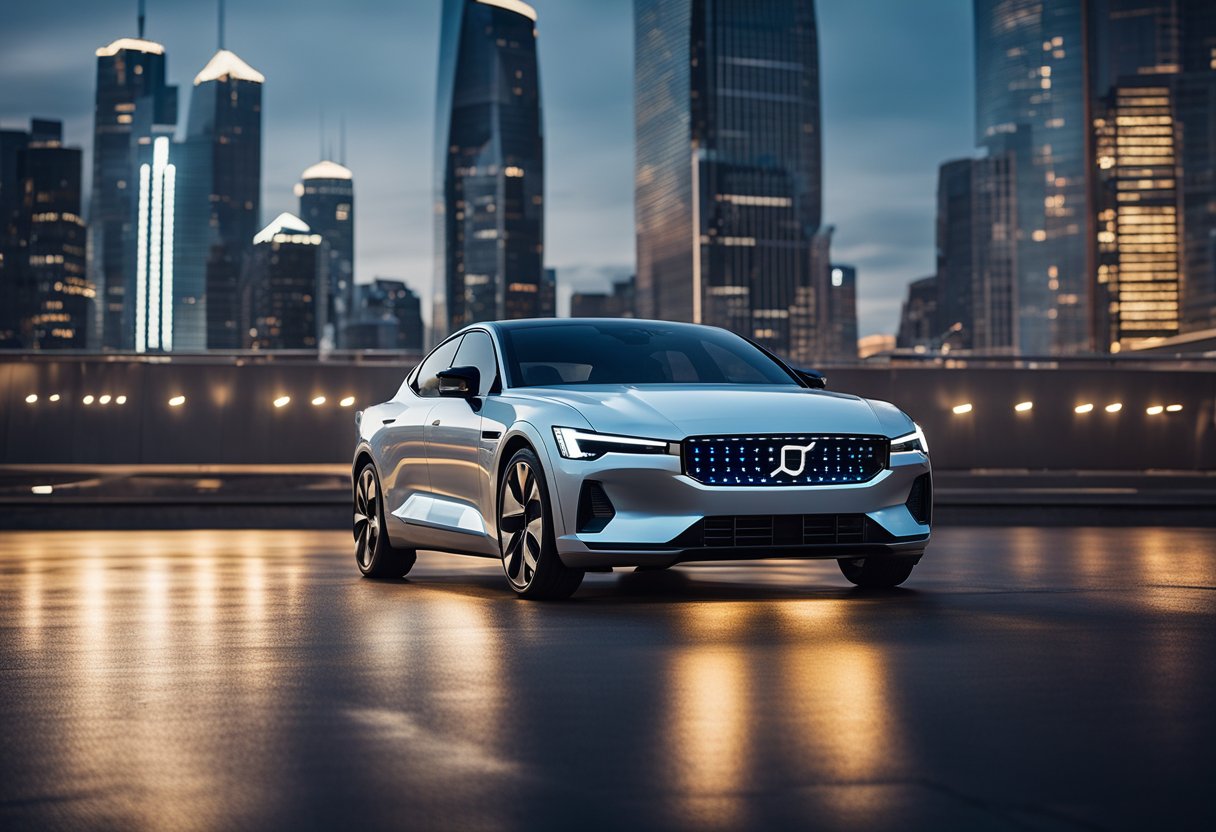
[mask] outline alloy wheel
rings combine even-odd
[[[542,548],[545,510],[536,473],[527,462],[517,461],[510,469],[501,502],[499,524],[504,569],[508,578],[514,586],[521,589],[527,587],[534,577]]]
[[[370,466],[363,470],[356,487],[354,517],[354,531],[358,563],[365,571],[370,568],[380,533],[379,506],[377,483],[374,472]]]

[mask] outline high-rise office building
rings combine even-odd
[[[135,287],[132,299],[134,320],[134,348],[136,352],[159,351],[167,352],[174,349],[174,330],[176,307],[175,277],[176,199],[177,169],[170,157],[171,141],[167,136],[157,136],[150,145],[141,146],[138,156],[137,193],[135,216]]]
[[[250,256],[245,258],[241,294],[241,322],[247,327],[244,333],[244,347],[261,350],[301,349],[314,350],[319,346],[319,310],[323,303],[321,294],[325,286],[325,244],[321,236],[315,233],[300,218],[284,212],[254,237]]]
[[[239,292],[244,260],[250,252],[250,241],[258,231],[260,213],[262,90],[265,77],[232,52],[221,47],[195,78],[187,126],[188,163],[178,167],[186,201],[178,204],[184,214],[179,233],[185,235],[183,251],[203,259],[189,262],[182,276],[191,279],[202,270],[207,349],[236,349],[242,345]]]
[[[813,330],[821,323],[823,303],[814,304],[827,279],[830,257],[812,255],[821,220],[820,94],[816,19],[813,0],[762,0],[750,4],[724,0],[637,0],[635,7],[635,208],[637,228],[637,298],[639,315],[726,326],[796,360],[809,361],[822,340]]]
[[[937,348],[937,340],[941,332],[936,315],[938,295],[935,275],[913,281],[909,286],[907,295],[901,307],[900,321],[896,344],[899,349],[912,349],[924,351]]]
[[[1012,152],[983,158],[954,160],[943,164],[939,172],[937,223],[937,260],[935,318],[941,329],[928,340],[951,349],[972,349],[983,352],[1018,353],[1019,321],[1017,266],[1017,192],[1016,163]],[[1049,268],[1049,277],[1059,272]]]
[[[354,286],[354,207],[353,174],[345,166],[325,159],[305,170],[297,187],[300,203],[300,216],[313,232],[320,235],[327,245],[326,258],[327,283],[321,305],[321,343],[331,347],[346,347],[341,338],[344,326],[352,310]]]
[[[402,281],[377,277],[372,283],[355,285],[355,310],[345,329],[344,339],[347,349],[401,350],[421,353],[424,346],[424,330],[421,312],[421,298]]]
[[[538,317],[556,317],[556,301],[557,271],[553,268],[544,268],[542,275],[542,280],[539,293],[539,300],[537,312]]]
[[[139,37],[121,38],[96,50],[97,63],[93,139],[91,203],[89,221],[90,251],[90,275],[98,290],[96,345],[112,349],[132,349],[135,344],[135,221],[138,186],[137,160],[140,146],[149,144],[154,135],[171,135],[177,122],[178,106],[177,87],[167,84],[165,46],[144,38],[142,11],[139,18]]]
[[[15,268],[0,273],[7,283],[12,277],[14,308],[5,316],[11,319],[15,345],[30,349],[87,348],[96,290],[86,274],[87,233],[82,214],[82,150],[63,146],[61,122],[34,118],[24,146],[15,151],[15,172],[22,199],[15,218],[16,253]],[[12,250],[4,252],[7,262]],[[10,139],[9,146],[21,144]]]
[[[534,317],[540,314],[543,274],[544,158],[536,42],[536,12],[521,0],[444,0],[443,8],[436,121],[437,233],[433,326],[437,338],[468,323],[493,319]]]
[[[841,264],[831,264],[825,294],[826,308],[822,326],[823,340],[820,355],[824,358],[839,360],[852,360],[857,358],[858,338],[858,325],[856,295],[857,270],[853,266]]]
[[[631,277],[627,279],[613,282],[611,292],[576,292],[571,295],[570,317],[595,317],[624,318],[635,317],[634,307],[635,303],[635,278]]]
[[[976,46],[976,142],[994,155],[1011,154],[1016,177],[1017,231],[1016,250],[1018,326],[1017,346],[1024,354],[1077,353],[1090,346],[1087,190],[1086,35],[1083,0],[974,0]]]
[[[24,344],[21,329],[21,313],[28,305],[29,290],[25,259],[26,237],[22,222],[24,198],[18,155],[28,147],[29,133],[23,130],[0,130],[0,348],[19,348]]]

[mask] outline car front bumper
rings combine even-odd
[[[560,504],[562,522],[555,527],[557,550],[564,564],[573,568],[652,565],[665,566],[684,561],[764,558],[833,558],[878,555],[920,556],[930,537],[930,524],[918,522],[907,505],[914,482],[931,471],[927,456],[918,452],[892,454],[890,466],[867,483],[796,487],[745,487],[704,485],[683,474],[680,456],[610,454],[593,461],[557,459],[552,483]],[[579,501],[584,482],[599,483],[616,512],[600,531],[578,531]]]

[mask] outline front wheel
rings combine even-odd
[[[398,549],[391,545],[385,527],[384,501],[375,468],[368,462],[360,471],[354,485],[354,506],[353,529],[356,546],[356,562],[362,574],[371,578],[399,578],[408,573],[416,561],[416,551],[412,549]]]
[[[845,578],[859,587],[881,589],[896,587],[906,581],[918,561],[917,557],[906,557],[881,556],[877,557],[853,558],[838,559],[838,565]]]
[[[499,485],[498,506],[498,528],[503,568],[511,588],[523,599],[564,599],[573,594],[581,583],[585,572],[565,567],[556,551],[551,510],[551,504],[539,459],[530,449],[521,449],[511,458]]]

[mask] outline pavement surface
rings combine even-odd
[[[348,534],[315,531],[9,532],[0,535],[0,829],[422,828],[427,829],[1216,829],[1216,537],[1210,528],[943,528],[905,589],[878,593],[850,589],[831,561],[690,566],[663,573],[591,575],[568,603],[538,604],[512,598],[496,562],[424,553],[407,581],[375,582],[358,577]]]

